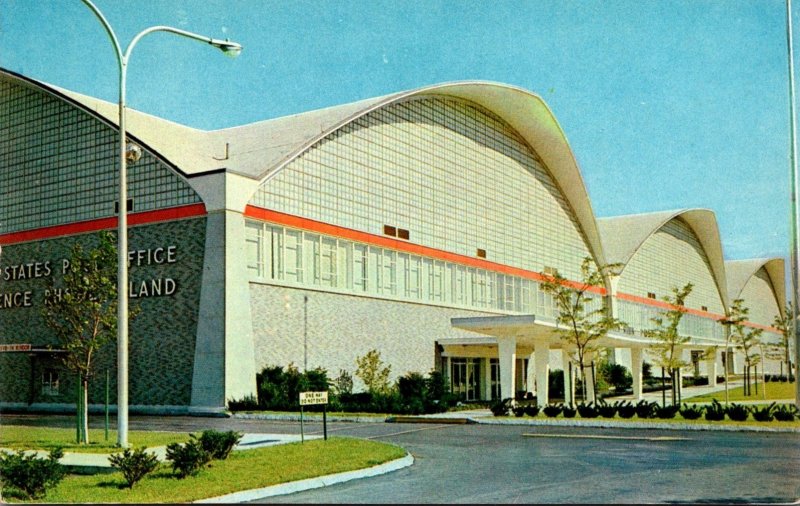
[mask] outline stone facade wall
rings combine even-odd
[[[151,286],[151,280],[161,280],[163,286],[167,278],[175,281],[174,294],[168,295],[130,298],[130,307],[139,306],[142,312],[129,323],[129,400],[131,405],[188,405],[190,401],[192,376],[205,237],[205,217],[129,228],[129,247],[131,251],[174,247],[175,262],[156,265],[131,265],[128,275],[135,295],[143,294],[141,283]],[[51,279],[59,287],[62,259],[69,258],[72,245],[79,239],[89,249],[97,239],[96,234],[83,234],[3,247],[0,263],[1,269],[21,264],[50,262],[51,276],[11,280],[3,278],[0,282],[0,294],[30,292],[30,304],[22,307],[0,307],[0,344],[29,343],[35,348],[59,347],[57,340],[41,317],[42,299]],[[66,371],[55,354],[0,353],[0,403],[73,403],[75,398],[75,379],[73,374]],[[95,377],[90,384],[90,403],[103,403],[105,399],[105,370],[110,370],[110,403],[116,403],[116,338],[95,356]],[[45,368],[60,368],[58,395],[44,395],[41,388],[41,375]]]
[[[364,355],[373,348],[379,350],[383,363],[391,365],[391,382],[408,372],[427,373],[435,367],[436,341],[443,338],[464,337],[475,337],[474,333],[452,329],[450,318],[485,316],[489,313],[372,298],[296,289],[263,284],[251,283],[250,288],[257,372],[267,366],[286,366],[292,363],[302,370],[304,355],[304,295],[308,297],[306,339],[309,370],[320,366],[326,369],[330,379],[337,377],[341,368],[354,375],[356,368],[356,358]],[[356,391],[361,386],[358,379],[354,377]]]

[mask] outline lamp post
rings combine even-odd
[[[128,448],[128,276],[127,253],[128,249],[127,226],[127,166],[128,156],[134,163],[141,155],[141,150],[135,146],[128,149],[126,141],[125,116],[126,108],[125,104],[127,67],[133,47],[143,37],[154,32],[167,32],[207,43],[221,50],[227,55],[235,57],[241,52],[242,46],[234,42],[212,38],[194,33],[167,26],[154,26],[143,30],[137,34],[123,51],[113,30],[107,20],[91,0],[82,0],[92,11],[102,24],[113,44],[118,65],[119,77],[119,130],[120,134],[119,159],[118,244],[118,278],[117,282],[118,304],[117,336],[118,340],[118,397],[117,401],[118,413],[118,434],[117,445],[123,448]]]
[[[796,369],[795,380],[795,404],[800,410],[800,335],[798,323],[798,316],[800,316],[800,282],[798,278],[798,263],[800,259],[800,238],[798,238],[798,194],[800,194],[800,184],[798,177],[796,154],[797,150],[796,129],[795,94],[793,57],[792,24],[792,17],[791,0],[786,0],[786,9],[789,87],[790,124],[790,172],[791,194],[791,242],[790,265],[792,289],[792,305],[791,326],[795,341],[795,365]],[[791,369],[788,374],[791,378]]]

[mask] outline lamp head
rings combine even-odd
[[[142,148],[132,142],[128,142],[126,146],[125,157],[126,155],[126,160],[130,163],[136,163],[142,156]]]
[[[211,44],[218,48],[227,56],[234,58],[240,54],[242,50],[242,46],[235,42],[231,42],[228,38],[223,41],[214,39]]]

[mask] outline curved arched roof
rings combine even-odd
[[[189,178],[213,171],[225,170],[260,182],[267,180],[319,140],[350,122],[375,110],[401,101],[423,96],[441,96],[466,100],[482,106],[500,117],[516,130],[539,156],[574,212],[596,262],[600,265],[606,263],[591,203],[576,160],[561,128],[551,111],[539,96],[518,87],[486,81],[467,81],[433,85],[343,105],[221,130],[205,131],[187,127],[127,108],[126,128],[130,137],[149,149]],[[0,70],[0,75],[5,74],[29,86],[35,86],[93,113],[109,124],[116,125],[118,120],[118,105]]]
[[[267,180],[318,141],[343,126],[375,110],[415,97],[434,96],[462,99],[482,106],[507,122],[540,157],[575,214],[597,263],[603,265],[605,261],[590,200],[576,160],[561,128],[551,111],[540,97],[524,89],[499,83],[480,81],[466,81],[433,85],[345,105],[230,129],[216,131],[211,133],[237,138],[248,146],[243,149],[249,153],[259,152],[259,165],[247,163],[231,170],[245,170],[249,176]],[[234,152],[233,159],[239,156]]]
[[[739,297],[744,289],[747,283],[762,267],[766,270],[772,286],[781,315],[783,315],[786,305],[785,269],[784,262],[784,258],[767,258],[736,260],[730,260],[725,262],[728,285],[728,293],[729,301],[733,301]]]
[[[717,221],[713,211],[706,209],[684,209],[596,219],[607,261],[611,263],[619,263],[625,266],[644,243],[655,233],[670,221],[677,218],[683,219],[693,231],[706,254],[724,307],[729,307],[728,299],[729,293],[721,241]]]

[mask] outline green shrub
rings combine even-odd
[[[50,451],[47,458],[39,458],[34,453],[27,454],[22,450],[12,453],[4,454],[0,451],[0,477],[4,484],[17,490],[30,499],[40,498],[46,494],[47,489],[56,485],[64,478],[65,468],[59,463],[59,459],[63,456],[63,452],[59,447]]]
[[[114,453],[109,456],[109,461],[112,467],[120,470],[129,488],[133,488],[134,485],[152,471],[158,466],[158,460],[156,455],[145,451],[145,447],[140,447],[132,451],[127,448],[120,453]]]
[[[702,416],[704,409],[702,406],[694,405],[689,405],[684,402],[682,410],[680,408],[680,413],[683,418],[689,420],[694,420],[699,418]]]
[[[714,398],[711,405],[706,407],[705,412],[705,419],[709,421],[719,421],[724,420],[726,412],[725,408]]]
[[[754,420],[759,421],[767,422],[772,421],[774,418],[773,412],[776,404],[777,403],[773,402],[771,404],[762,408],[758,408],[757,406],[752,406],[750,410],[753,416]]]
[[[348,394],[352,393],[353,387],[353,382],[352,375],[348,371],[344,369],[340,369],[339,376],[333,380],[333,384],[336,394],[340,395],[343,394]]]
[[[544,414],[548,417],[553,418],[558,416],[562,412],[563,408],[563,404],[549,404],[542,409]]]
[[[577,409],[574,408],[566,405],[564,405],[562,409],[562,413],[565,418],[574,418],[577,412]]]
[[[633,417],[636,413],[636,407],[629,401],[621,403],[617,406],[617,413],[621,418],[628,419]]]
[[[582,418],[596,418],[599,414],[598,410],[594,407],[592,402],[587,403],[582,403],[577,406],[577,410]]]
[[[204,430],[197,439],[204,450],[210,455],[212,459],[222,460],[226,459],[234,447],[242,438],[243,434],[233,431],[222,432],[214,430]],[[196,438],[192,434],[191,438]]]
[[[507,399],[498,400],[494,402],[490,405],[490,409],[494,416],[507,416],[511,408],[511,398],[505,398]]]
[[[513,414],[517,417],[522,417],[525,413],[525,407],[519,404],[514,406],[513,405],[512,410]]]
[[[537,416],[540,410],[540,408],[536,405],[532,404],[529,404],[524,407],[524,412],[526,416],[533,417]]]
[[[293,364],[289,364],[285,370],[279,366],[271,366],[263,368],[257,375],[258,405],[260,409],[285,411],[299,409],[299,393],[306,391],[328,391],[329,383],[326,369],[318,368],[302,372]]]
[[[793,421],[798,414],[796,406],[790,405],[781,404],[776,407],[773,412],[774,418],[779,421]]]
[[[548,378],[548,382],[549,396],[552,398],[564,398],[564,377],[563,370],[559,369],[549,370]]]
[[[655,417],[655,412],[657,407],[658,407],[657,403],[651,402],[644,400],[640,400],[634,407],[637,417],[642,419],[646,419]]]
[[[599,401],[597,406],[597,410],[600,416],[606,418],[614,418],[617,412],[618,403],[610,404],[603,400]]]
[[[238,400],[234,399],[228,400],[228,410],[233,412],[240,411],[256,410],[259,409],[259,406],[257,397],[251,394],[246,396]]]
[[[655,416],[660,419],[670,419],[675,417],[681,407],[677,405],[670,405],[668,406],[657,406],[655,409]]]
[[[193,437],[185,443],[170,443],[166,449],[166,459],[172,462],[172,468],[180,480],[188,476],[197,474],[211,459],[211,455],[205,451],[200,441]]]
[[[749,416],[749,410],[746,406],[734,403],[731,403],[725,410],[727,415],[731,420],[738,421],[745,421]]]
[[[625,366],[604,361],[599,365],[599,375],[608,384],[614,387],[616,392],[624,391],[631,387],[633,381],[631,373]]]

